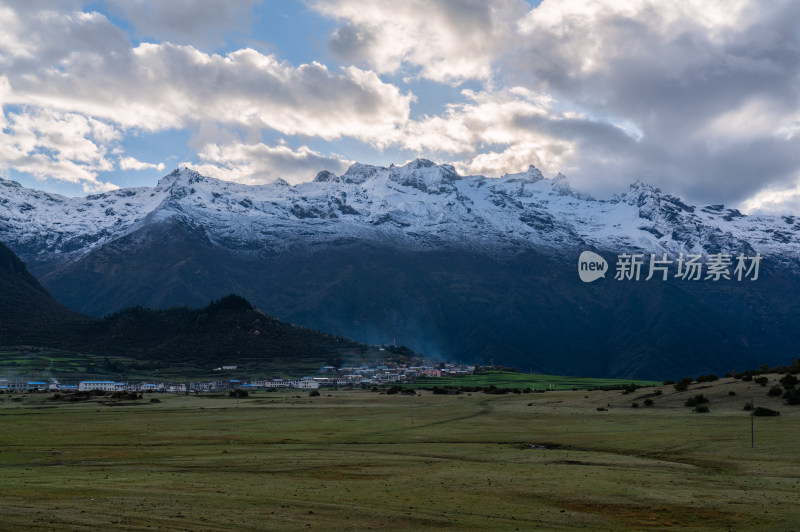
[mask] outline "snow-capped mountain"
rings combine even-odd
[[[23,188],[15,182],[0,179],[0,237],[37,271],[76,261],[96,249],[148,225],[174,218],[203,231],[212,242],[231,250],[255,253],[314,247],[355,239],[395,244],[416,249],[459,247],[493,253],[538,248],[557,254],[579,246],[603,250],[681,253],[756,253],[787,263],[800,259],[800,217],[746,216],[720,205],[692,206],[641,182],[608,201],[598,200],[572,190],[563,175],[548,180],[532,165],[527,172],[495,178],[458,175],[453,167],[419,159],[402,166],[380,167],[354,163],[341,177],[324,170],[311,182],[291,186],[281,179],[263,186],[247,186],[204,177],[188,169],[178,169],[161,179],[155,187],[125,189],[83,198],[69,198]]]
[[[321,171],[313,181],[292,186],[281,180],[263,186],[247,186],[205,177],[183,168],[162,178],[156,186],[122,190],[81,198],[67,198],[25,188],[9,180],[0,180],[0,241],[16,252],[58,301],[76,310],[99,316],[135,305],[163,308],[174,305],[201,306],[234,292],[281,319],[369,343],[398,342],[428,354],[454,360],[496,362],[548,373],[666,378],[791,361],[800,336],[800,217],[747,216],[719,205],[693,206],[641,182],[609,200],[597,200],[572,189],[563,175],[548,180],[536,169],[497,178],[459,175],[453,167],[419,159],[402,166],[353,165],[341,176]],[[759,282],[680,282],[606,280],[588,284],[578,280],[577,257],[588,249],[612,259],[620,253],[719,254],[762,256]]]

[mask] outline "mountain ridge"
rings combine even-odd
[[[747,216],[719,205],[694,206],[639,181],[609,200],[598,200],[572,190],[562,174],[548,180],[533,165],[526,172],[495,178],[458,175],[453,167],[419,159],[402,166],[381,167],[355,163],[341,176],[321,171],[313,181],[290,186],[284,180],[257,186],[240,185],[203,176],[189,169],[178,169],[163,177],[155,187],[130,188],[79,198],[69,198],[26,189],[10,181],[0,179],[0,237],[22,256],[37,275],[73,261],[102,245],[136,231],[143,226],[176,217],[205,230],[210,239],[228,249],[245,252],[268,252],[301,242],[292,235],[305,235],[302,245],[322,245],[348,239],[380,241],[402,241],[404,246],[427,248],[442,246],[471,247],[503,253],[535,248],[553,251],[581,247],[605,250],[637,250],[674,255],[681,253],[755,252],[797,264],[800,257],[800,220],[792,217]]]
[[[199,306],[230,293],[238,293],[284,320],[372,344],[391,343],[394,339],[430,356],[454,360],[499,363],[542,372],[604,376],[679,377],[684,370],[699,374],[795,359],[800,335],[800,276],[800,218],[745,215],[719,205],[696,206],[641,182],[606,201],[573,191],[563,175],[548,179],[535,168],[497,178],[458,175],[453,168],[419,159],[402,166],[352,165],[342,176],[320,171],[314,181],[291,186],[283,180],[255,187],[225,182],[182,168],[163,177],[157,185],[70,199],[33,191],[0,180],[0,236],[27,261],[44,286],[68,306],[99,317],[135,305],[163,308],[176,305]],[[720,253],[762,257],[759,282],[616,281],[609,275],[593,284],[579,282],[575,262],[584,249],[602,254],[611,266],[621,253],[714,255]]]

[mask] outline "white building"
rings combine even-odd
[[[78,388],[79,391],[92,391],[96,390],[103,391],[112,391],[112,392],[117,390],[117,383],[113,381],[80,381]],[[124,387],[124,384],[121,385]]]

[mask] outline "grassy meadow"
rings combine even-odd
[[[143,400],[111,401],[107,396],[79,402],[53,401],[50,394],[5,395],[0,402],[0,529],[7,530],[474,530],[651,530],[674,529],[797,530],[800,517],[797,502],[800,492],[800,407],[785,406],[758,384],[724,379],[713,383],[693,384],[683,393],[665,385],[624,394],[619,391],[549,391],[545,393],[435,395],[424,390],[413,396],[366,391],[323,391],[318,398],[299,391],[258,393],[237,401],[226,396],[145,395]],[[752,396],[758,404],[780,410],[780,417],[755,417],[755,447],[751,449],[749,413],[741,408]],[[683,405],[686,399],[700,393],[709,398],[709,413],[700,414]]]

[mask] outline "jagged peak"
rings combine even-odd
[[[518,173],[507,173],[500,178],[510,182],[521,181],[529,183],[534,183],[545,179],[545,178],[541,171],[537,169],[534,165],[530,165],[527,171]]]
[[[15,181],[8,179],[6,179],[0,176],[0,184],[4,185],[5,186],[19,188],[23,188],[21,184]]]
[[[185,184],[191,184],[204,181],[210,179],[187,167],[180,168],[177,168],[160,179],[157,184],[157,188],[168,188],[178,183]]]
[[[312,182],[330,182],[337,181],[338,177],[334,173],[327,170],[323,170],[318,172]]]
[[[375,176],[380,171],[386,170],[385,167],[378,166],[355,162],[347,170],[341,177],[342,181],[347,183],[360,184]]]

